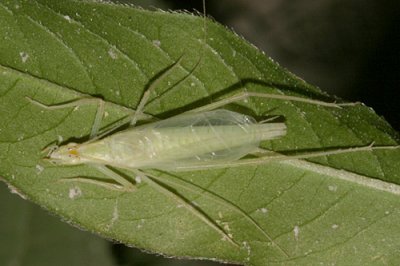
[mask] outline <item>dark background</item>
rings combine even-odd
[[[360,101],[373,108],[378,114],[383,116],[396,130],[400,130],[399,86],[400,64],[400,1],[396,0],[328,0],[321,1],[295,0],[288,1],[282,0],[216,0],[207,2],[207,13],[221,23],[229,27],[262,50],[277,62],[308,82],[318,86],[323,90],[350,101]],[[173,9],[202,10],[202,1],[196,0],[188,1],[164,0]]]

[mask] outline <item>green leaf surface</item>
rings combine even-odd
[[[90,105],[53,111],[42,109],[26,100],[27,96],[47,104],[55,104],[86,96],[100,96],[107,101],[105,126],[131,113],[128,108],[136,107],[144,90],[162,71],[182,57],[182,62],[159,84],[146,109],[147,113],[162,119],[215,101],[240,90],[244,90],[298,96],[329,101],[335,100],[283,69],[245,41],[220,25],[207,21],[207,39],[205,43],[203,19],[189,14],[145,11],[128,6],[89,2],[40,0],[34,1],[10,1],[0,0],[0,176],[31,200],[73,224],[111,239],[149,251],[176,257],[202,258],[249,265],[307,265],[321,263],[372,265],[400,263],[400,201],[400,150],[380,150],[337,155],[309,160],[294,160],[255,166],[181,173],[151,172],[164,180],[164,184],[192,204],[232,236],[239,249],[174,199],[159,192],[145,182],[139,183],[135,192],[118,192],[91,184],[58,182],[61,178],[81,176],[107,178],[96,170],[84,165],[64,167],[51,165],[42,160],[42,149],[55,141],[86,141],[95,117],[96,106]],[[397,145],[400,136],[369,108],[359,105],[338,109],[278,100],[250,99],[228,108],[261,118],[266,114],[283,116],[289,133],[281,139],[263,143],[263,147],[278,151],[300,151],[367,145],[374,141],[376,145]]]
[[[2,214],[0,220],[0,233],[1,237],[0,246],[0,265],[10,265],[51,266],[55,265],[64,266],[74,265],[79,266],[89,265],[110,266],[114,265],[109,247],[111,246],[108,242],[87,232],[83,232],[74,229],[66,224],[61,222],[57,217],[51,217],[38,207],[29,202],[23,200],[15,195],[10,194],[5,185],[1,183],[0,188],[0,209]]]

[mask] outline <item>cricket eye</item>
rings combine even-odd
[[[68,155],[70,158],[75,157],[79,157],[79,155],[77,149],[74,147],[69,147],[68,150]]]

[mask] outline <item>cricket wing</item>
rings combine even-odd
[[[118,153],[119,158],[126,157],[125,163],[134,168],[150,168],[172,170],[183,165],[199,164],[214,161],[234,161],[256,150],[261,140],[269,140],[286,134],[285,123],[273,123],[259,124],[252,117],[227,110],[213,110],[215,111],[180,115],[164,120],[127,130],[109,137],[113,142],[112,146],[124,147],[125,154]]]

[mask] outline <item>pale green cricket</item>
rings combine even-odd
[[[309,153],[290,157],[274,153],[260,148],[261,142],[284,137],[287,131],[286,123],[269,121],[257,122],[252,116],[222,109],[218,109],[225,105],[252,97],[276,99],[300,102],[332,108],[341,108],[354,105],[354,103],[338,104],[292,96],[243,91],[218,101],[167,119],[138,126],[136,124],[143,114],[147,101],[159,82],[169,74],[180,63],[180,59],[152,83],[144,94],[133,114],[129,119],[130,127],[124,130],[115,132],[122,124],[117,125],[99,135],[98,131],[104,114],[104,101],[97,98],[85,98],[62,104],[48,106],[29,98],[31,102],[43,108],[51,110],[78,106],[86,104],[95,104],[99,106],[92,128],[89,141],[82,143],[70,143],[50,148],[46,159],[58,165],[71,165],[86,164],[94,167],[115,181],[114,183],[79,177],[62,180],[89,183],[110,189],[124,191],[135,191],[135,182],[126,179],[108,167],[125,169],[129,170],[166,195],[175,199],[229,242],[236,246],[240,246],[232,235],[227,232],[212,219],[206,216],[186,200],[158,183],[165,182],[193,192],[199,193],[188,184],[174,183],[146,173],[142,170],[153,169],[172,171],[191,171],[264,164],[270,161],[293,159],[301,159],[328,155],[377,149],[399,148],[397,146],[375,147],[371,145],[343,149]],[[249,215],[233,204],[213,194],[208,194],[202,191],[202,195],[211,199],[237,212],[262,233],[266,239],[277,247],[287,256],[286,251],[278,246],[267,233]],[[244,159],[242,158],[254,154],[257,158]]]
[[[365,146],[309,153],[293,156],[280,155],[260,148],[260,143],[285,136],[287,129],[285,122],[257,121],[251,116],[219,108],[227,104],[251,97],[268,98],[301,102],[333,108],[340,108],[354,105],[354,103],[330,103],[299,97],[244,91],[221,100],[167,119],[138,126],[134,125],[143,114],[143,110],[150,95],[160,80],[179,64],[179,59],[175,64],[150,86],[143,96],[136,110],[130,118],[130,128],[111,134],[122,125],[118,124],[98,136],[98,129],[104,114],[104,101],[97,98],[83,98],[75,101],[57,105],[48,106],[27,97],[29,101],[43,108],[51,110],[77,106],[94,103],[99,105],[95,120],[93,124],[89,141],[82,143],[68,143],[64,145],[50,147],[46,159],[58,165],[72,165],[85,164],[94,167],[115,181],[114,183],[79,177],[63,179],[63,181],[85,182],[120,191],[135,191],[135,184],[116,173],[108,166],[129,170],[160,191],[178,201],[232,244],[239,246],[237,242],[214,221],[207,217],[195,207],[173,192],[155,182],[166,182],[196,193],[200,193],[186,185],[163,180],[156,176],[146,173],[142,170],[153,169],[171,171],[191,171],[264,164],[271,161],[308,158],[336,154],[378,149],[385,149],[398,148],[398,146]],[[202,195],[211,199],[237,212],[263,233],[267,240],[276,246],[287,256],[287,252],[280,248],[256,221],[238,207],[213,194],[208,194],[202,191]],[[253,154],[258,158],[245,159],[241,158]]]

